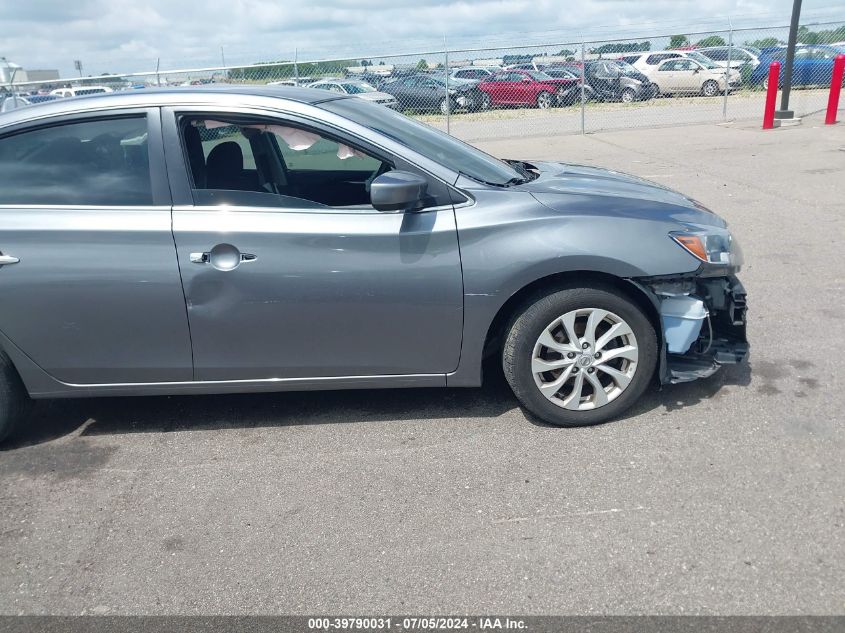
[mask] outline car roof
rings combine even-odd
[[[278,100],[311,105],[338,99],[351,98],[342,95],[305,87],[283,86],[208,84],[209,85],[115,91],[110,93],[99,93],[38,103],[3,114],[0,118],[0,127],[33,119],[83,112],[93,112],[110,109],[152,107],[191,104],[259,106],[269,100]]]

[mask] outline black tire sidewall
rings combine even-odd
[[[637,401],[649,385],[654,375],[658,356],[657,338],[654,327],[640,308],[630,299],[611,289],[583,288],[567,288],[538,298],[524,309],[511,324],[503,352],[503,367],[505,375],[515,394],[527,410],[548,423],[561,426],[584,426],[602,423],[620,415]],[[552,403],[537,389],[531,369],[531,361],[535,344],[542,330],[555,319],[570,311],[585,308],[598,308],[610,311],[625,320],[632,329],[637,340],[640,356],[636,373],[632,381],[622,394],[605,406],[589,411],[570,411]]]
[[[0,350],[0,443],[16,432],[27,414],[31,405],[31,401],[25,388],[17,372],[8,357]]]

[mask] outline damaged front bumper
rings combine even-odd
[[[689,277],[641,279],[634,281],[651,299],[660,317],[662,340],[659,374],[661,383],[668,384],[687,382],[712,375],[723,365],[741,363],[747,358],[749,346],[746,336],[746,291],[734,274],[716,277],[698,276]]]

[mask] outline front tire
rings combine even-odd
[[[543,109],[550,109],[553,100],[551,94],[545,91],[542,91],[537,95],[536,100],[536,104],[538,108]]]
[[[21,380],[10,360],[4,353],[0,351],[0,443],[6,439],[19,429],[29,410],[31,401]]]
[[[443,98],[440,104],[440,112],[444,115],[455,113],[456,106],[456,102],[452,99]]]
[[[644,392],[654,374],[658,353],[656,333],[648,318],[636,304],[611,288],[568,288],[551,293],[534,301],[512,322],[504,345],[502,357],[504,373],[515,395],[526,409],[548,423],[569,427],[598,424],[618,416],[630,407]]]
[[[708,80],[702,87],[702,92],[704,96],[710,97],[717,96],[720,91],[718,83],[716,81]]]
[[[492,105],[491,96],[487,93],[483,91],[481,99],[481,103],[480,110],[485,111],[491,109]]]

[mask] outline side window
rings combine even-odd
[[[369,205],[369,184],[374,177],[391,169],[391,165],[357,148],[309,129],[276,120],[227,121],[225,115],[218,118],[183,117],[180,121],[184,149],[190,168],[195,203],[201,205],[217,205],[226,204],[286,208],[343,207]]]
[[[728,56],[727,53],[727,49],[715,49],[707,51],[705,54],[709,58],[714,61],[726,61]],[[736,60],[736,51],[732,51],[732,58]]]
[[[148,135],[146,116],[69,123],[20,133],[0,139],[0,204],[132,206],[153,204],[153,200],[148,151]]]

